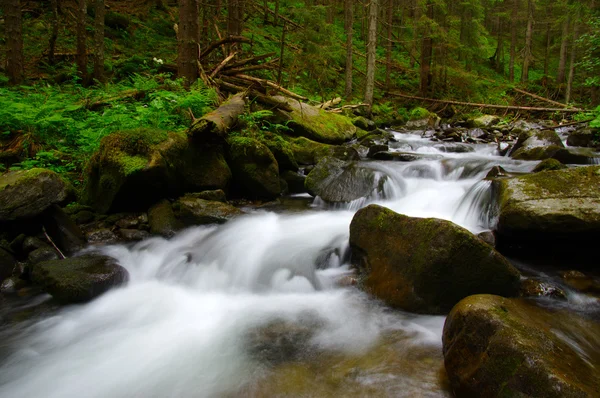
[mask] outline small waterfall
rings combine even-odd
[[[493,229],[497,222],[498,213],[497,206],[493,192],[492,185],[492,181],[483,180],[474,184],[467,192],[464,196],[452,218],[462,225],[477,225],[478,229],[483,230]]]

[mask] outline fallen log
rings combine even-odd
[[[268,53],[244,59],[234,62],[228,65],[225,69],[227,70],[244,66],[249,64],[253,64],[259,61],[273,56],[277,54],[273,52],[270,53]]]
[[[568,105],[546,98],[540,96],[526,91],[515,87],[513,87],[513,90],[517,92],[528,96],[545,102],[565,108],[569,108],[574,110],[583,111],[583,110],[578,108],[574,108]]]
[[[263,105],[271,107],[271,110],[275,109],[279,109],[290,112],[294,109],[286,102],[283,102],[273,97],[266,95],[260,93],[255,90],[250,89],[240,86],[219,79],[215,81],[219,84],[219,86],[226,91],[235,93],[242,92],[247,92],[249,98],[254,99],[259,103]]]
[[[233,52],[227,57],[216,67],[213,70],[210,74],[209,76],[210,78],[214,78],[219,71],[224,68],[226,64],[234,58],[237,53],[238,52]]]
[[[225,44],[230,43],[238,43],[238,42],[250,44],[252,41],[246,37],[240,36],[230,36],[212,43],[205,49],[199,54],[199,60],[204,58],[218,47]]]
[[[227,132],[235,125],[240,115],[244,113],[245,109],[245,93],[241,92],[231,97],[217,108],[213,111],[196,120],[190,127],[187,132],[188,137],[193,143],[205,145],[219,145],[224,144],[227,136]]]
[[[253,65],[232,69],[227,69],[221,72],[221,74],[226,75],[234,75],[246,72],[254,71],[259,70],[264,70],[275,69],[276,65],[271,65],[279,59],[275,59],[272,61],[266,62],[262,64],[257,65]]]
[[[538,112],[557,112],[578,113],[583,111],[579,109],[561,109],[553,108],[535,107],[513,106],[497,105],[465,102],[448,100],[441,100],[421,97],[392,92],[387,92],[386,94],[393,96],[415,100],[422,101],[452,105],[473,107],[495,109],[523,111]]]
[[[252,76],[241,74],[239,74],[234,77],[244,80],[257,83],[261,85],[270,87],[282,93],[291,98],[296,99],[302,101],[308,101],[308,98],[301,96],[290,91],[271,81],[254,77]]]
[[[321,103],[318,107],[325,110],[339,104],[342,100],[341,97],[338,97],[331,100]]]

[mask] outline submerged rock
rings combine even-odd
[[[563,300],[566,300],[566,295],[564,291],[559,287],[547,282],[542,281],[535,279],[526,279],[521,282],[520,295],[522,297],[546,297]]]
[[[368,196],[378,188],[378,183],[375,177],[375,173],[371,170],[361,166],[354,162],[343,161],[332,157],[328,157],[321,160],[309,174],[306,178],[305,183],[306,190],[313,196],[319,196],[325,201],[334,203],[339,202],[347,202]]]
[[[11,221],[34,217],[40,214],[53,204],[57,204],[65,200],[69,194],[70,187],[60,176],[51,170],[41,169],[29,169],[31,170],[10,172],[0,176],[0,221]]]
[[[562,397],[591,397],[600,394],[600,373],[595,364],[600,363],[600,324],[565,311],[552,311],[539,308],[522,299],[510,299],[489,295],[475,295],[467,298],[458,303],[447,317],[443,334],[443,348],[446,370],[456,396],[497,397],[501,396]]]
[[[42,286],[50,294],[59,301],[63,303],[79,303],[89,301],[114,287],[125,283],[128,279],[128,271],[116,263],[114,259],[101,255],[89,254],[82,256],[59,260],[46,261],[33,266],[32,277],[33,282]]]
[[[371,205],[356,213],[350,226],[350,243],[352,250],[352,264],[357,267],[361,276],[361,285],[369,292],[391,306],[413,312],[439,314],[447,313],[460,299],[473,294],[486,293],[514,296],[518,293],[520,273],[492,247],[463,228],[445,220],[413,218],[399,214],[381,206]]]

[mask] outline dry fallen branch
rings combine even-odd
[[[245,43],[249,44],[253,42],[245,37],[241,36],[231,36],[212,43],[205,49],[200,53],[199,58],[203,59],[218,47],[225,44],[230,43]]]
[[[267,86],[281,92],[287,96],[301,101],[307,101],[308,98],[301,96],[290,91],[282,87],[276,83],[265,79],[258,78],[251,76],[243,74],[239,74],[234,77],[252,82],[254,82],[263,86]]]

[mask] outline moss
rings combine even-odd
[[[431,116],[431,112],[430,112],[426,109],[420,107],[416,107],[411,110],[409,116],[409,120],[419,120],[428,118]]]
[[[144,169],[148,163],[148,159],[142,156],[135,156],[121,155],[118,161],[122,168],[123,173],[127,176],[132,174],[137,171]]]
[[[533,171],[535,173],[543,171],[557,170],[561,170],[566,168],[568,167],[562,164],[562,163],[555,159],[545,159],[536,166]]]

